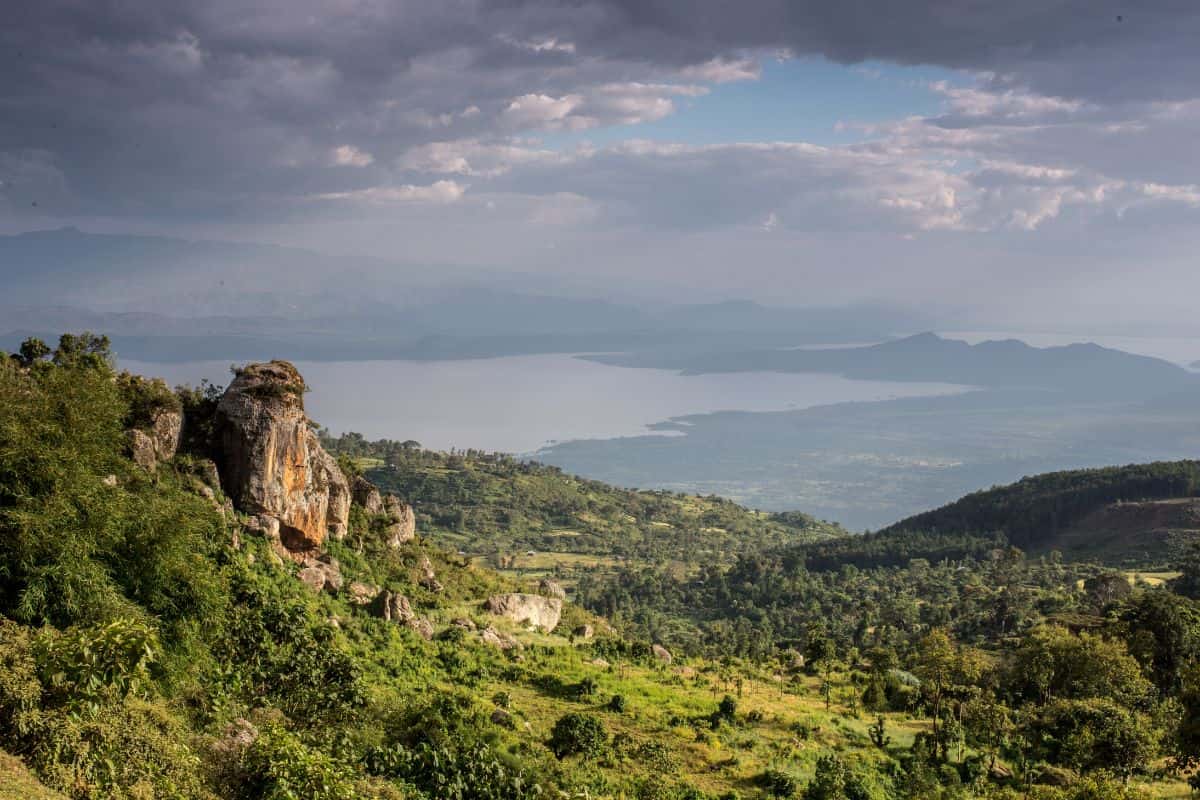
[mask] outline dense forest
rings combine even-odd
[[[1179,563],[1180,576],[1136,576],[1051,555],[1030,558],[1002,534],[959,542],[943,532],[915,538],[907,560],[836,558],[842,540],[806,516],[760,516],[714,499],[624,492],[512,461],[481,472],[488,500],[474,499],[475,483],[421,506],[426,471],[489,462],[475,454],[425,454],[412,444],[401,459],[343,449],[345,469],[390,470],[418,509],[418,536],[391,544],[366,505],[352,505],[346,537],[326,542],[317,567],[284,556],[224,495],[206,454],[219,389],[179,389],[115,370],[103,337],[66,336],[52,349],[32,340],[0,364],[0,798],[288,800],[606,798],[685,800],[785,797],[824,800],[1184,798],[1200,758],[1200,558]],[[472,562],[460,544],[507,534],[504,548],[531,546],[539,525],[579,527],[597,554],[623,530],[604,526],[618,506],[644,538],[629,561],[582,573],[556,625],[536,629],[493,616],[486,601],[500,592],[559,597],[553,581],[531,583]],[[183,450],[155,466],[135,461],[137,432],[163,407],[183,411]],[[655,544],[656,521],[684,530],[699,513],[716,544],[691,550],[673,533]],[[481,514],[449,519],[457,497]],[[533,475],[546,491],[526,494],[520,478]],[[387,614],[361,600],[370,592],[385,599]],[[498,514],[518,497],[520,517]],[[562,504],[580,491],[592,505]],[[338,579],[309,582],[335,568]]]
[[[1122,501],[1160,500],[1200,496],[1200,461],[1177,461],[1050,473],[1025,478],[1015,483],[974,493],[941,508],[913,516],[888,527],[884,532],[919,532],[984,534],[1002,531],[1015,546],[1032,549],[1053,541],[1058,534],[1101,506]]]

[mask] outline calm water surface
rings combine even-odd
[[[870,401],[961,392],[965,387],[934,383],[904,383],[852,380],[829,374],[740,373],[686,376],[672,371],[608,366],[563,355],[535,355],[488,359],[421,362],[407,361],[300,362],[296,363],[312,390],[305,398],[309,416],[336,433],[356,430],[369,438],[414,439],[433,449],[470,448],[528,454],[554,441],[630,436],[648,433],[647,426],[677,416],[726,410],[777,411],[848,401]],[[142,374],[164,377],[170,384],[198,383],[203,377],[222,386],[230,381],[229,362],[146,363],[126,360],[120,366]]]

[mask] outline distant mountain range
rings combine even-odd
[[[870,346],[824,349],[759,349],[698,354],[676,353],[652,353],[592,356],[594,360],[616,365],[669,368],[695,373],[762,371],[834,373],[860,379],[943,382],[993,388],[1041,388],[1099,397],[1144,397],[1200,388],[1200,378],[1171,362],[1088,344],[1038,348],[1013,339],[970,344],[931,333],[923,333]]]
[[[121,356],[145,360],[235,359],[273,357],[300,359],[452,358],[537,353],[632,351],[694,353],[811,343],[877,340],[926,327],[930,321],[902,311],[873,307],[785,309],[741,301],[675,306],[626,304],[577,296],[542,275],[503,274],[448,265],[413,265],[368,258],[333,256],[306,250],[265,245],[87,233],[71,228],[0,237],[0,277],[7,290],[0,304],[0,347],[10,347],[26,334],[52,336],[63,330],[88,329],[109,334]]]

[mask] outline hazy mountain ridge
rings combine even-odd
[[[946,382],[989,387],[1022,388],[1051,388],[1072,393],[1101,391],[1105,397],[1132,395],[1146,396],[1200,385],[1200,380],[1181,367],[1160,359],[1128,353],[1085,343],[1039,348],[1014,339],[985,341],[974,345],[928,332],[869,346],[825,349],[775,349],[678,356],[658,354],[592,356],[596,360],[615,365],[672,368],[694,373],[763,371],[830,372],[861,379]]]

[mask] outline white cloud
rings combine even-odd
[[[704,63],[686,67],[680,70],[680,75],[685,79],[716,83],[724,83],[748,80],[758,80],[761,75],[761,68],[757,60],[746,58],[735,59],[715,58]]]
[[[372,155],[351,145],[340,145],[332,150],[331,155],[333,165],[342,166],[365,167],[373,163],[374,159]]]
[[[449,180],[439,180],[427,186],[406,184],[395,186],[379,186],[349,191],[319,194],[317,199],[344,201],[355,201],[376,205],[398,203],[422,203],[443,204],[454,203],[462,198],[468,186]]]

